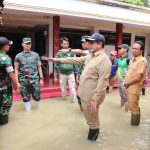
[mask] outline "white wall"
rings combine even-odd
[[[122,32],[132,33],[131,34],[131,46],[129,50],[129,54],[131,58],[132,56],[132,46],[135,40],[135,36],[141,36],[145,37],[145,52],[144,56],[146,57],[149,64],[150,64],[150,34],[147,34],[145,30],[145,32],[141,30],[141,32],[138,31],[137,33],[137,29],[131,28],[130,29],[126,28],[126,30]],[[49,50],[49,56],[52,57],[53,55],[52,47],[53,49],[52,44],[53,37],[52,33],[53,33],[52,29],[52,25],[48,26],[50,27],[49,33],[50,37],[49,41],[50,45]],[[105,45],[105,51],[108,56],[109,56],[110,52],[113,50],[115,50],[115,45]],[[91,34],[94,31],[95,32],[99,32],[99,30],[108,30],[104,27],[106,26],[102,27],[99,27],[101,28],[95,27],[93,27],[93,31],[91,30]],[[49,63],[49,68],[51,72],[53,69],[52,63]],[[113,30],[113,26],[111,30],[109,28],[108,31],[115,31],[115,27]],[[150,73],[150,67],[149,65],[148,70]],[[85,29],[87,29],[87,27],[85,27],[82,29]],[[77,27],[81,29],[83,27]],[[67,27],[69,28],[69,27],[68,25]],[[71,27],[73,26],[70,26],[70,28]],[[89,28],[88,26],[88,30]]]

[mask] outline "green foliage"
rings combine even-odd
[[[148,2],[148,0],[120,0],[120,1],[132,4],[140,6],[146,6],[146,5]]]

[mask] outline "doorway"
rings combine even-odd
[[[90,35],[90,30],[79,29],[67,28],[60,28],[60,37],[65,37],[69,39],[69,44],[71,48],[75,48],[82,49],[81,42],[81,36],[86,35]]]

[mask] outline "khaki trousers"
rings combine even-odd
[[[89,108],[89,102],[87,102],[81,99],[81,103],[83,110],[84,115],[86,119],[87,123],[88,124],[90,129],[95,129],[99,128],[99,105],[104,101],[105,95],[105,94],[101,96],[101,97],[97,102],[97,112],[95,113],[90,113]]]
[[[135,94],[131,93],[128,92],[128,96],[129,110],[134,114],[139,114],[140,113],[139,109],[140,111],[139,106],[139,101],[140,95],[139,94]]]
[[[71,101],[73,102],[77,102],[76,87],[74,73],[72,73],[68,75],[60,74],[60,79],[59,79],[61,90],[61,94],[64,99],[66,96],[66,92],[67,80],[68,82],[69,88],[71,97]]]

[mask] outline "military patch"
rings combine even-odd
[[[2,56],[1,58],[4,62],[7,58],[5,56]]]

